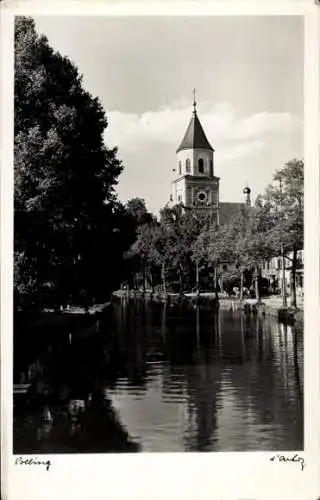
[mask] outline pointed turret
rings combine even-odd
[[[182,141],[180,145],[177,150],[177,153],[182,150],[191,149],[198,149],[214,151],[207,138],[201,124],[197,114],[195,96],[195,90],[194,92],[193,113],[186,131]]]

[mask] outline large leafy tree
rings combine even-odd
[[[223,268],[226,264],[234,261],[234,243],[232,226],[228,225],[223,226],[211,225],[209,227],[205,226],[193,244],[193,253],[192,257],[196,264],[202,266],[200,267],[212,266],[214,270],[214,285],[216,293],[218,297],[218,279],[220,274],[221,284],[222,285],[223,278]]]
[[[193,283],[194,267],[194,262],[196,265],[196,275],[198,275],[198,270],[199,264],[198,260],[194,258],[195,255],[193,246],[200,233],[209,225],[210,217],[203,215],[199,216],[195,211],[190,211],[182,212],[179,205],[171,209],[165,208],[161,213],[161,224],[166,227],[167,238],[169,242],[166,246],[167,250],[167,260],[176,271],[178,276],[180,293],[183,293],[185,285],[188,281],[189,286]]]
[[[127,202],[125,207],[128,213],[132,218],[135,226],[138,227],[143,224],[149,223],[154,220],[154,217],[147,209],[145,201],[143,198],[136,197],[131,199]]]
[[[220,277],[222,288],[224,279],[231,272],[233,277],[240,275],[240,293],[241,299],[243,294],[244,276],[254,268],[255,272],[256,296],[259,301],[259,272],[262,263],[272,255],[272,250],[269,239],[266,237],[271,226],[269,212],[266,208],[258,206],[249,210],[245,207],[232,219],[227,224],[220,226],[211,226],[202,231],[193,246],[193,258],[203,262],[209,262],[213,267],[215,271],[215,287],[217,290],[217,278]],[[228,268],[228,272],[224,269]]]
[[[272,223],[269,229],[269,239],[275,255],[281,255],[291,262],[291,303],[294,308],[297,304],[296,299],[296,272],[298,263],[297,258],[297,252],[303,248],[304,232],[304,163],[300,160],[293,159],[287,163],[275,173],[272,184],[267,189],[265,194],[261,199],[262,204],[269,215],[269,219]]]
[[[155,284],[155,272],[157,265],[157,256],[155,246],[155,240],[157,233],[158,227],[157,223],[151,222],[150,223],[142,224],[138,229],[137,238],[131,247],[128,253],[130,257],[138,259],[139,265],[142,272],[143,282],[143,289],[145,290],[146,281],[148,278],[154,291]]]
[[[115,149],[107,149],[103,142],[103,132],[108,124],[100,102],[82,88],[82,78],[73,64],[50,47],[46,38],[37,34],[34,21],[29,18],[17,17],[15,27],[15,135],[14,154],[15,182],[14,198],[15,206],[15,284],[16,298],[21,302],[41,306],[40,299],[46,303],[48,296],[55,305],[71,300],[88,302],[89,298],[98,296],[112,286],[116,279],[109,263],[119,255],[116,249],[115,204],[114,186],[122,169],[121,163],[117,158]]]
[[[146,275],[147,269],[147,262],[143,256],[146,256],[145,252],[146,242],[143,242],[144,231],[146,231],[146,236],[149,236],[149,226],[151,227],[156,224],[156,218],[148,210],[144,199],[138,197],[128,200],[123,208],[124,212],[123,214],[125,222],[125,243],[123,247],[125,251],[124,270],[125,272],[124,277],[130,288],[134,283],[135,279],[141,271],[143,286],[145,289],[145,280],[149,277]],[[140,249],[142,253],[140,254]]]
[[[245,270],[249,268],[254,268],[255,293],[258,302],[260,300],[259,278],[261,273],[261,267],[265,261],[270,259],[273,254],[273,248],[270,241],[268,232],[272,226],[272,222],[268,210],[262,206],[256,206],[242,215],[236,222],[238,226],[238,234],[236,246],[235,258],[241,272],[241,286],[243,283],[243,275]]]

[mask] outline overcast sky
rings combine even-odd
[[[157,211],[168,201],[171,190],[172,169],[175,165],[175,153],[190,119],[192,110],[192,89],[196,87],[199,116],[209,140],[215,149],[215,174],[221,178],[220,201],[242,201],[242,189],[248,181],[255,197],[270,182],[274,171],[293,157],[303,158],[303,19],[299,17],[161,17],[99,17],[36,17],[37,30],[45,34],[53,47],[75,63],[83,75],[85,88],[100,99],[106,111],[109,125],[104,134],[107,146],[118,146],[125,168],[119,179],[118,193],[122,201],[138,196],[145,199],[150,210]]]

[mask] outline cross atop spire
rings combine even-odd
[[[195,97],[196,91],[197,90],[193,89],[193,109],[194,107],[193,113],[196,114],[196,105],[197,105]]]

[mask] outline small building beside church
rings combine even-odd
[[[266,278],[269,282],[270,289],[274,292],[276,291],[281,292],[283,285],[283,277],[285,280],[285,288],[289,296],[290,294],[291,279],[292,273],[292,259],[293,255],[291,251],[284,259],[284,274],[282,268],[282,260],[281,256],[274,257],[269,260],[264,262],[261,273],[263,278]],[[303,296],[304,290],[304,250],[299,250],[297,253],[297,268],[295,274],[295,282],[297,294],[299,296]]]
[[[176,164],[173,170],[174,174],[174,178],[172,184],[173,191],[170,199],[170,204],[175,205],[180,205],[186,210],[191,209],[198,213],[209,212],[212,218],[211,220],[217,224],[225,224],[235,216],[243,208],[247,206],[251,206],[251,200],[250,195],[251,191],[249,187],[245,187],[243,191],[245,198],[243,203],[220,202],[219,196],[220,178],[215,175],[215,151],[208,139],[199,119],[196,107],[196,103],[194,100],[192,116],[182,140],[176,152]]]

